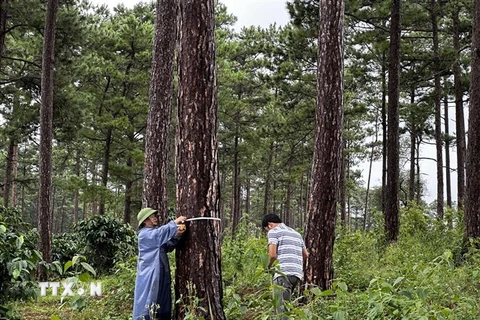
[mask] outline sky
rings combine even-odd
[[[235,28],[239,30],[244,26],[248,27],[252,25],[266,28],[271,24],[283,25],[287,23],[289,19],[289,16],[286,7],[286,0],[219,0],[228,7],[228,12],[234,15],[238,18]],[[149,0],[88,0],[93,4],[97,5],[106,4],[111,8],[112,8],[121,3],[122,3],[128,7],[133,7],[136,3],[143,2],[149,2]]]
[[[257,26],[265,28],[274,23],[278,26],[285,25],[289,20],[289,16],[286,7],[286,0],[219,0],[227,6],[227,11],[238,18],[235,28],[239,31],[242,27]],[[427,192],[424,195],[427,203],[433,202],[436,198],[436,163],[428,158],[435,158],[435,147],[431,145],[423,145],[421,151],[421,157],[428,159],[421,161],[421,169],[422,180],[426,181]],[[137,3],[151,1],[149,0],[88,0],[93,4],[97,5],[106,4],[112,8],[121,3],[128,7],[132,7]],[[381,162],[375,162],[373,165],[370,186],[381,186],[381,173],[382,171]],[[365,188],[370,164],[366,161],[357,166],[362,172]],[[456,173],[454,170],[451,175],[452,195],[452,200],[456,201],[457,192],[456,181]],[[451,160],[451,168],[456,169],[456,155],[453,151],[450,156]],[[401,170],[409,170],[409,165],[408,161],[401,160]],[[454,123],[450,125],[452,133],[455,127]],[[443,156],[445,166],[445,152]],[[444,191],[444,196],[446,199],[446,191]]]

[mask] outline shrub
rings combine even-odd
[[[0,302],[16,299],[23,299],[36,296],[36,284],[31,281],[33,277],[37,262],[41,261],[41,254],[35,248],[38,237],[37,232],[21,219],[20,215],[15,209],[0,207]],[[5,318],[12,319],[15,317],[12,310],[0,304],[0,319]]]
[[[108,272],[114,265],[116,261],[120,261],[135,254],[136,250],[136,233],[130,225],[121,223],[113,217],[105,215],[101,216],[97,215],[76,224],[75,229],[79,238],[79,242],[83,248],[81,253],[87,257],[87,261],[99,272]]]

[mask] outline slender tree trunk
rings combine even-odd
[[[340,204],[340,212],[341,226],[345,229],[347,225],[347,191],[346,164],[345,152],[346,146],[345,147],[346,142],[343,141],[342,151],[341,155],[340,182],[339,198]]]
[[[287,178],[286,183],[285,208],[284,210],[285,214],[285,223],[289,226],[293,227],[294,223],[293,216],[291,208],[292,191],[293,185],[292,187],[293,181],[292,176],[293,160],[295,156],[295,147],[293,144],[290,148],[289,161],[288,159]]]
[[[178,15],[178,109],[176,139],[177,212],[188,217],[196,216],[219,217],[219,186],[217,144],[216,134],[217,130],[217,112],[214,35],[214,0],[179,0]],[[204,220],[189,223],[184,243],[176,252],[176,264],[177,268],[175,294],[182,302],[176,305],[177,319],[185,318],[186,306],[199,303],[194,311],[197,319],[221,320],[225,319],[222,300],[223,296],[221,262],[221,224],[213,220]]]
[[[3,203],[6,208],[10,205],[10,196],[12,192],[12,187],[14,179],[13,170],[14,166],[16,143],[12,136],[9,141],[7,156],[6,163],[5,174],[5,178],[3,194]]]
[[[409,115],[411,116],[410,123],[411,121],[410,140],[410,164],[409,181],[408,186],[409,184],[408,200],[412,202],[415,198],[415,174],[416,154],[417,126],[417,122],[414,111]],[[412,86],[410,94],[410,106],[413,106],[415,103],[415,88],[416,87]]]
[[[79,188],[77,185],[74,192],[74,199],[73,218],[73,222],[75,225],[78,221],[79,215]],[[80,179],[80,153],[81,151],[77,149],[76,152],[75,162],[74,173],[77,178]]]
[[[317,96],[315,142],[314,156],[312,168],[312,183],[309,198],[308,217],[305,226],[305,242],[311,253],[306,263],[305,277],[308,284],[313,284],[324,290],[331,286],[333,270],[333,250],[335,235],[335,225],[342,167],[343,85],[343,44],[344,0],[319,0],[318,66],[317,71]]]
[[[17,181],[18,167],[18,146],[19,145],[15,144],[13,152],[13,156],[12,175],[12,183],[11,187],[12,191],[11,190],[12,203],[12,207],[16,207],[17,205],[18,200],[17,191],[17,184],[16,179]]]
[[[437,9],[437,5],[436,0],[431,0],[431,15],[432,29],[434,62],[434,95],[435,117],[435,130],[436,152],[437,176],[437,217],[439,220],[443,220],[444,212],[444,190],[443,167],[443,149],[441,115],[441,99],[442,95],[441,88],[441,77],[440,73],[441,69],[438,45],[438,32]]]
[[[267,163],[267,169],[265,181],[265,187],[264,202],[263,215],[265,215],[269,213],[271,200],[271,173],[273,160],[274,144],[273,140],[270,144]]]
[[[471,76],[469,123],[469,131],[466,167],[466,196],[465,215],[466,237],[471,238],[480,239],[480,178],[480,86],[480,0],[474,0],[474,21],[472,45]]]
[[[104,151],[104,155],[102,167],[102,175],[101,180],[103,189],[100,195],[99,206],[99,214],[104,216],[105,212],[105,193],[107,192],[107,188],[109,171],[109,167],[111,154],[111,150],[113,131],[113,127],[108,127],[105,139]]]
[[[251,192],[251,181],[247,176],[246,181],[246,191],[245,208],[245,212],[247,215],[248,217],[250,214],[250,210]]]
[[[381,76],[382,82],[382,105],[381,109],[382,125],[382,134],[383,138],[382,143],[382,193],[381,206],[382,212],[386,212],[386,196],[387,172],[387,153],[388,147],[387,116],[387,82],[386,78],[387,74],[387,67],[386,69],[387,61],[385,52],[383,52],[382,67],[382,72]]]
[[[399,98],[400,49],[400,39],[401,27],[400,23],[401,7],[401,0],[392,0],[390,35],[390,50],[389,59],[390,61],[388,79],[388,136],[387,159],[387,175],[385,217],[385,232],[387,241],[394,242],[398,240],[399,226],[399,201],[398,197],[399,189]]]
[[[416,203],[418,204],[421,202],[422,190],[420,164],[420,150],[421,140],[418,136],[417,140],[416,145],[417,143],[416,150],[416,187],[415,185],[416,193]]]
[[[375,121],[375,139],[372,145],[370,154],[369,165],[366,192],[365,201],[364,222],[363,226],[363,230],[366,231],[368,230],[370,225],[369,220],[370,220],[369,207],[370,187],[371,179],[373,162],[375,157],[374,157],[376,150],[375,151],[378,141],[378,116],[376,116]]]
[[[465,195],[465,170],[466,144],[465,123],[463,105],[463,91],[461,81],[462,77],[460,63],[461,65],[461,54],[459,22],[459,13],[460,9],[457,5],[453,14],[453,44],[455,51],[455,62],[453,66],[454,80],[455,104],[456,133],[457,157],[457,205],[459,210],[464,209]]]
[[[176,32],[176,0],[156,0],[155,33],[152,66],[149,94],[149,110],[147,123],[143,188],[143,195],[142,206],[156,208],[161,221],[166,221],[168,216],[167,209],[167,193],[170,147],[169,130],[170,132],[173,92],[173,75]]]
[[[444,123],[445,129],[445,161],[446,181],[445,179],[446,185],[446,197],[447,205],[450,209],[452,207],[452,203],[451,180],[450,157],[450,144],[449,121],[450,121],[449,116],[448,93],[447,86],[447,78],[444,81],[445,88],[444,99],[444,117],[445,125]]]
[[[6,31],[7,11],[7,5],[9,0],[0,0],[0,57],[4,56],[3,55],[5,43]]]
[[[234,158],[233,162],[234,168],[233,166],[232,197],[232,236],[234,237],[240,222],[240,190],[240,170],[239,155],[238,144],[239,138],[237,132],[234,138]]]
[[[130,224],[131,220],[132,200],[133,189],[134,181],[130,178],[129,177],[125,183],[125,196],[124,205],[123,222],[126,224]],[[126,163],[127,167],[133,171],[133,161],[131,156],[128,156],[127,159]],[[133,136],[130,139],[131,144],[134,140]]]
[[[41,96],[40,119],[40,145],[39,168],[39,196],[38,219],[38,226],[40,238],[39,243],[39,249],[42,254],[42,259],[48,263],[51,262],[51,233],[50,216],[52,205],[52,151],[53,129],[53,104],[54,82],[54,55],[55,33],[56,17],[58,5],[58,0],[48,0],[47,2],[43,44],[42,63]],[[47,279],[46,269],[41,265],[39,265],[38,274],[40,280],[43,281]]]

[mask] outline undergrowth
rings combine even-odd
[[[334,249],[334,277],[333,288],[323,292],[316,288],[306,290],[300,295],[300,289],[290,306],[289,319],[403,319],[480,319],[480,253],[474,249],[462,254],[463,230],[461,219],[454,220],[455,229],[450,229],[447,225],[431,219],[418,207],[402,212],[399,240],[393,244],[385,244],[379,228],[367,232],[344,230],[338,231]],[[257,225],[243,223],[234,239],[225,234],[222,249],[222,275],[224,283],[224,309],[227,319],[274,319],[272,274],[264,272],[267,262],[267,244],[265,235],[260,233]],[[16,306],[26,319],[49,319],[53,313],[61,319],[130,319],[133,301],[136,261],[134,257],[115,266],[113,274],[102,277],[104,295],[100,298],[88,298],[86,308],[78,312],[61,306],[51,296]],[[45,317],[28,318],[32,310],[46,310]],[[190,314],[194,314],[194,310],[189,310]],[[174,265],[172,256],[172,270]]]

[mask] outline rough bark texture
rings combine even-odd
[[[143,207],[157,208],[160,221],[164,222],[167,218],[167,197],[168,169],[170,149],[169,144],[169,136],[171,117],[173,90],[173,73],[176,30],[176,0],[157,0],[156,7],[155,32],[151,78],[149,92],[149,110],[147,123],[143,188]]]
[[[390,60],[388,79],[388,135],[387,158],[387,178],[385,200],[385,228],[386,240],[392,242],[398,240],[399,226],[399,202],[398,198],[399,184],[399,83],[400,61],[400,33],[401,29],[400,22],[401,0],[392,0],[391,20],[390,31],[390,43],[389,62]]]
[[[38,210],[39,248],[45,262],[51,262],[51,232],[50,217],[52,205],[52,150],[53,128],[53,100],[54,78],[54,53],[56,16],[58,5],[58,0],[48,0],[47,4],[44,34],[42,61],[41,97],[40,118],[40,141],[39,170],[39,203]],[[40,280],[45,280],[47,276],[44,268],[39,266],[39,276]]]
[[[465,193],[465,160],[466,154],[465,127],[465,123],[463,105],[463,91],[461,83],[461,76],[462,78],[460,63],[460,53],[461,49],[460,42],[459,19],[459,7],[457,6],[452,18],[453,26],[453,43],[456,54],[455,61],[453,68],[454,78],[455,106],[456,132],[457,158],[457,203],[458,209],[464,209]]]
[[[466,197],[465,214],[466,236],[469,237],[480,239],[480,146],[480,0],[474,0],[474,21],[472,45],[471,76],[471,83],[470,94],[471,98],[469,114],[469,131],[467,155],[466,168]]]
[[[179,78],[177,130],[176,135],[176,163],[177,193],[176,198],[177,212],[188,217],[206,216],[219,217],[219,184],[216,135],[217,119],[214,32],[214,0],[179,0],[178,15],[178,74]],[[187,232],[182,246],[177,248],[176,259],[177,272],[175,289],[176,299],[182,299],[182,303],[176,305],[176,319],[183,319],[189,305],[194,304],[195,297],[199,298],[198,308],[189,311],[199,319],[221,320],[225,318],[222,301],[223,291],[222,286],[220,228],[220,222],[209,220],[201,220],[187,223]]]
[[[306,264],[305,276],[307,284],[312,284],[324,289],[330,287],[333,274],[332,258],[335,235],[335,224],[340,183],[342,153],[343,93],[343,40],[344,0],[319,0],[319,20],[317,86],[315,149],[312,170],[312,182],[309,196],[307,218],[305,226],[305,242],[310,254]]]
[[[444,215],[444,190],[443,167],[443,141],[442,136],[441,113],[441,99],[442,95],[441,84],[441,74],[440,76],[441,69],[438,46],[439,48],[437,13],[436,14],[437,8],[436,0],[431,0],[431,7],[432,34],[433,40],[434,62],[434,95],[435,117],[435,133],[437,176],[437,219],[442,220]]]

